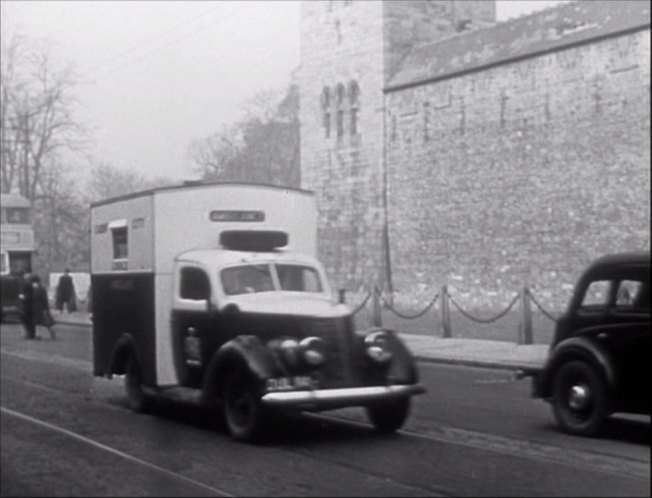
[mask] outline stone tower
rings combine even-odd
[[[375,1],[326,0],[301,2],[301,66],[299,70],[301,135],[301,169],[302,187],[316,192],[320,214],[318,236],[320,256],[336,286],[355,291],[365,285],[377,284],[384,288],[391,287],[387,274],[385,155],[385,100],[383,90],[398,64],[415,45],[433,42],[494,23],[496,2],[487,0],[415,0]]]

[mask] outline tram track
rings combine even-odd
[[[237,496],[215,487],[207,485],[178,473],[169,470],[99,442],[56,425],[23,413],[1,406],[0,407],[0,412],[6,415],[17,418],[75,440],[85,444],[120,457],[124,459],[178,480],[191,485],[213,493],[218,496],[229,497]]]
[[[626,458],[532,442],[485,433],[432,424],[426,427],[420,424],[414,429],[404,429],[398,432],[405,438],[420,441],[469,447],[486,451],[597,472],[621,476],[628,476],[636,479],[649,480],[649,462],[645,462]],[[0,353],[30,361],[44,362],[88,373],[90,368],[90,362],[86,360],[68,358],[36,351],[10,349],[2,347]],[[344,459],[319,451],[297,447],[287,448],[282,445],[275,450],[292,453],[327,463],[332,466],[343,466],[374,477],[392,480],[391,477],[378,474],[364,465],[359,465]],[[87,394],[57,387],[46,386],[24,379],[3,374],[3,380],[22,383],[32,388],[70,395],[77,395],[85,400],[125,412],[125,409],[100,396],[92,396],[88,398]],[[306,416],[342,424],[370,428],[362,413],[357,409],[347,409],[330,413],[311,414]],[[395,480],[395,484],[408,487],[417,492],[422,491],[431,494],[436,491]],[[116,391],[121,387],[116,385]],[[3,406],[3,411],[9,410]]]

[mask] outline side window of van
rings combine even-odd
[[[197,300],[204,300],[210,298],[210,283],[207,274],[199,268],[189,267],[181,268],[180,281],[180,297],[184,299]]]

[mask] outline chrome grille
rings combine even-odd
[[[329,388],[349,386],[353,384],[353,378],[351,366],[351,334],[345,318],[306,318],[301,321],[302,334],[306,336],[315,336],[324,340],[329,357],[329,361],[318,373],[320,386]]]

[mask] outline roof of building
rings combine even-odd
[[[384,89],[388,92],[447,78],[495,65],[565,48],[569,46],[615,35],[619,33],[650,27],[650,2],[646,0],[593,0],[591,1],[571,2],[474,31],[459,34],[451,38],[415,47],[406,57]]]
[[[3,207],[30,207],[31,205],[30,201],[26,198],[18,194],[10,193],[2,193],[0,196],[0,205]]]

